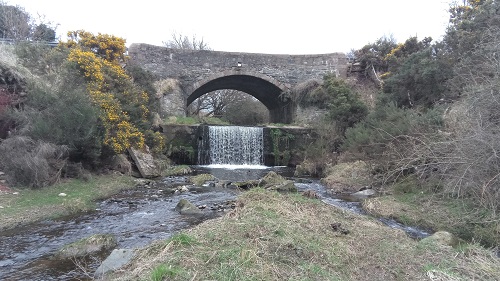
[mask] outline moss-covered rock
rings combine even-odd
[[[79,240],[70,244],[66,245],[58,251],[55,255],[56,258],[61,259],[67,259],[78,258],[98,254],[105,251],[109,251],[117,246],[117,241],[114,235],[108,234],[95,234],[93,235]]]
[[[285,178],[272,171],[271,171],[262,178],[261,178],[259,182],[259,186],[269,190],[274,190],[286,192],[297,192],[298,190],[293,181],[285,179]]]
[[[193,176],[190,178],[190,182],[196,185],[202,185],[208,181],[211,181],[216,179],[213,175],[209,174],[198,174],[200,175]]]
[[[435,243],[439,245],[451,246],[453,247],[457,245],[458,243],[458,239],[452,234],[446,231],[438,231],[430,236],[423,239],[419,242],[424,244],[427,243]]]
[[[185,199],[181,199],[176,206],[175,209],[177,211],[181,214],[186,215],[192,215],[201,214],[201,210],[189,201]]]

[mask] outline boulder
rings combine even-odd
[[[150,178],[159,176],[159,170],[157,167],[152,155],[149,151],[149,149],[146,145],[143,149],[139,150],[132,147],[128,149],[128,151],[135,163],[142,177],[146,178]]]
[[[190,182],[196,185],[200,186],[204,184],[208,181],[212,181],[216,179],[213,175],[209,174],[200,174],[190,177]]]
[[[117,246],[116,238],[112,235],[108,234],[95,234],[93,235],[79,240],[73,243],[66,245],[58,251],[55,255],[56,258],[61,259],[70,259],[88,256],[91,255],[96,255],[104,251],[108,251]]]
[[[364,189],[366,190],[359,191],[351,194],[351,196],[357,198],[362,199],[370,197],[375,195],[376,193],[377,192],[372,189]]]
[[[258,185],[266,189],[273,190],[288,192],[297,192],[297,189],[298,190],[293,181],[289,180],[287,180],[283,177],[272,171],[271,171],[262,178],[261,178]]]
[[[186,215],[192,215],[201,214],[202,212],[201,210],[192,203],[186,199],[181,199],[176,206],[175,209],[177,211],[181,214]]]
[[[458,239],[452,234],[446,231],[438,231],[430,236],[425,238],[420,241],[420,243],[434,243],[439,245],[452,246],[452,247],[457,245],[458,243]]]
[[[125,154],[120,154],[113,156],[111,163],[111,169],[119,172],[126,175],[131,175],[132,171],[132,165]]]
[[[97,269],[94,276],[99,281],[101,277],[108,272],[116,270],[122,267],[128,263],[134,256],[134,250],[130,249],[114,249],[111,253],[102,263]]]
[[[303,192],[302,195],[303,196],[307,198],[315,199],[319,199],[321,197],[313,190],[307,190]]]
[[[297,192],[298,190],[293,181],[289,180],[286,180],[286,181],[280,184],[274,185],[272,185],[266,189],[272,190],[275,190],[281,192]]]

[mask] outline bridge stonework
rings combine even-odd
[[[153,73],[158,81],[163,81],[167,79],[174,79],[179,82],[178,98],[166,93],[158,93],[160,97],[179,101],[177,113],[186,111],[187,106],[197,98],[209,92],[221,89],[233,89],[242,91],[255,97],[263,103],[270,111],[271,122],[280,123],[291,123],[294,118],[296,106],[290,98],[290,90],[296,85],[310,79],[320,79],[327,74],[334,74],[342,77],[346,75],[347,69],[347,60],[344,53],[338,53],[311,55],[283,55],[248,53],[210,51],[206,50],[181,50],[145,44],[132,44],[129,48],[128,52],[131,64],[139,66]],[[160,87],[159,91],[165,91],[165,87]]]

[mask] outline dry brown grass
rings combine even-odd
[[[371,177],[370,168],[368,164],[363,161],[356,161],[354,162],[340,163],[327,168],[326,173],[327,176],[325,178],[321,179],[322,183],[326,185],[326,187],[332,190],[337,193],[348,192],[355,192],[359,191],[362,187],[366,186],[370,186],[372,181]]]
[[[255,189],[241,196],[237,202],[238,207],[221,218],[205,222],[184,232],[168,241],[158,242],[142,250],[141,255],[127,268],[113,276],[108,276],[108,280],[142,280],[162,277],[171,280],[456,280],[443,278],[449,277],[458,280],[480,280],[500,280],[500,261],[480,248],[473,248],[473,252],[461,254],[449,247],[423,244],[408,238],[404,232],[386,227],[376,220],[346,212],[313,199],[307,199],[297,194],[287,195]],[[345,234],[332,228],[332,224],[338,224],[350,233]]]

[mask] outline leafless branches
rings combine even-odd
[[[164,46],[175,49],[192,50],[211,50],[208,44],[208,43],[205,42],[203,38],[199,39],[194,35],[190,38],[186,35],[174,32],[171,37],[172,37],[171,40],[163,42]]]

